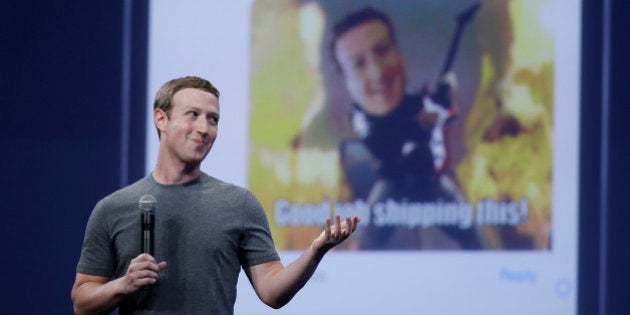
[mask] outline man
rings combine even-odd
[[[444,165],[445,153],[440,131],[435,129],[453,114],[445,108],[452,108],[449,97],[424,94],[406,94],[407,74],[402,54],[396,42],[393,25],[385,14],[369,7],[347,15],[334,26],[331,46],[333,58],[344,79],[348,91],[353,101],[351,113],[351,124],[360,141],[375,161],[377,178],[365,197],[370,205],[388,200],[418,202],[441,201],[454,201],[458,197],[445,187],[445,178],[439,174]],[[469,236],[462,237],[460,231],[452,230],[455,239],[448,235],[435,237],[434,235],[422,237],[429,230],[431,234],[443,234],[441,229],[414,229],[385,227],[378,228],[371,225],[366,229],[371,231],[359,237],[360,247],[373,249],[418,248],[457,248],[469,246]],[[348,159],[358,155],[347,142],[342,145],[342,163],[350,168],[362,163]],[[451,81],[450,88],[440,90],[448,95],[454,84],[454,75],[451,71],[445,78],[445,82]],[[362,176],[358,181],[366,177],[359,171],[353,171]],[[358,187],[363,183],[354,183]],[[438,99],[443,104],[436,104]]]
[[[219,92],[209,81],[196,77],[185,77],[169,81],[158,91],[154,104],[153,116],[160,140],[157,165],[151,174],[135,183],[106,197],[97,204],[89,220],[72,292],[75,314],[107,313],[119,306],[119,314],[202,314],[232,314],[236,295],[236,285],[241,265],[260,299],[271,307],[278,308],[286,304],[306,283],[327,251],[344,240],[354,231],[360,218],[354,217],[341,222],[338,215],[334,226],[328,218],[323,232],[302,255],[288,266],[283,266],[275,250],[264,211],[253,195],[247,190],[221,181],[202,172],[199,166],[210,150],[217,136],[219,117]],[[158,202],[155,217],[155,256],[140,253],[140,213],[138,209],[139,198],[146,194],[154,195]]]

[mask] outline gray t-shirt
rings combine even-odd
[[[157,283],[152,286],[144,307],[136,309],[137,294],[126,299],[119,307],[119,314],[232,314],[236,296],[236,286],[241,266],[251,266],[279,259],[272,240],[265,212],[254,196],[246,189],[229,184],[202,173],[198,178],[188,183],[175,185],[161,185],[150,175],[129,186],[106,197],[97,203],[88,222],[80,259],[77,268],[77,273],[108,277],[113,275],[118,278],[125,274],[131,260],[140,254],[141,234],[139,200],[145,194],[153,195],[158,202],[155,212],[155,257],[158,262],[166,260],[167,266],[159,275]]]

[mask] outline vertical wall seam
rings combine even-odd
[[[122,48],[121,83],[121,116],[120,145],[120,159],[119,182],[119,186],[123,187],[128,185],[129,175],[129,166],[130,124],[130,97],[131,90],[130,86],[131,82],[131,40],[132,0],[123,0],[122,39]]]
[[[601,111],[601,123],[600,186],[600,210],[601,214],[600,218],[599,245],[599,286],[598,307],[600,315],[607,315],[607,262],[608,254],[607,247],[608,239],[607,235],[608,231],[608,217],[609,213],[608,204],[608,187],[609,155],[609,138],[610,86],[611,31],[611,0],[603,0],[602,52]]]

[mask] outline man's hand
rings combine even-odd
[[[93,314],[108,313],[112,311],[127,295],[137,291],[143,286],[155,283],[157,281],[158,273],[166,267],[166,262],[157,263],[153,257],[147,254],[141,254],[130,262],[126,275],[117,279],[112,281],[107,277],[77,273],[71,294],[73,302],[75,314]]]
[[[360,219],[359,216],[349,217],[342,223],[339,215],[336,215],[336,221],[335,225],[331,225],[331,218],[327,219],[324,231],[314,240],[310,248],[294,261],[285,268],[279,260],[276,260],[251,266],[244,266],[243,269],[250,280],[257,294],[262,301],[269,306],[277,309],[283,306],[290,301],[297,292],[303,287],[313,274],[317,266],[327,251],[343,241],[351,235],[355,230]]]
[[[454,102],[453,100],[458,83],[457,79],[455,74],[453,70],[446,72],[438,83],[434,91],[431,96],[432,100],[436,103],[447,109],[451,108]]]
[[[166,262],[161,262],[158,264],[153,256],[146,254],[141,254],[131,261],[126,274],[121,280],[121,291],[125,294],[129,294],[139,290],[142,286],[153,284],[157,281],[158,275],[159,272],[166,268]]]
[[[313,241],[312,245],[313,249],[327,251],[346,239],[355,231],[360,219],[358,216],[351,217],[347,217],[344,223],[342,223],[339,215],[335,216],[336,223],[333,226],[330,218],[326,219],[325,230]]]

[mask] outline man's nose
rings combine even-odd
[[[197,121],[196,120],[195,127],[196,131],[202,134],[207,135],[209,132],[210,127],[210,123],[207,120],[200,117]]]
[[[384,70],[383,71],[384,67],[383,61],[379,58],[375,56],[371,56],[368,60],[367,67],[367,73],[370,79],[375,80],[379,80],[383,74]]]

